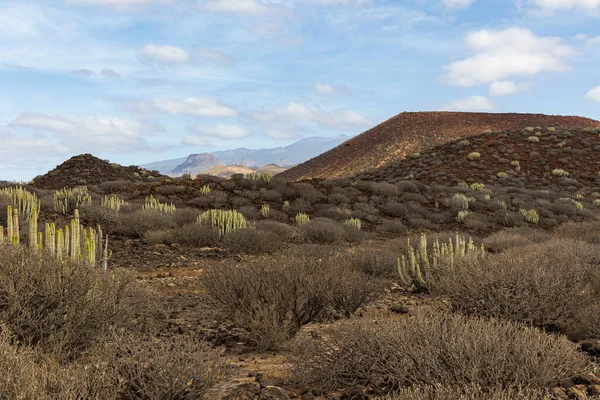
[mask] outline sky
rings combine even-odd
[[[584,116],[600,120],[600,0],[104,0],[0,0],[0,180],[29,180],[48,171],[73,155],[88,153],[125,165],[137,164],[238,147],[261,148],[288,145],[304,137],[355,135],[401,112],[443,110],[499,112],[525,112]]]

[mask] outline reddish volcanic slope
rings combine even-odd
[[[540,114],[494,113],[436,112],[404,112],[320,155],[279,174],[278,177],[290,180],[352,176],[367,170],[380,167],[426,148],[442,144],[464,137],[479,134],[487,130],[499,131],[504,130],[515,130],[526,127],[550,127],[554,126],[571,127],[600,127],[600,121],[574,116],[552,116]]]

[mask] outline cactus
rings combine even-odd
[[[456,220],[457,222],[462,223],[466,220],[467,216],[471,213],[468,212],[470,211],[462,210],[457,213]]]
[[[263,204],[261,207],[260,213],[264,218],[268,218],[270,214],[270,206],[267,204]]]
[[[597,199],[593,200],[593,205],[596,207],[600,207],[600,199]]]
[[[270,183],[272,179],[272,175],[270,172],[266,171],[265,171],[260,174],[260,179],[264,181],[266,184]]]
[[[501,171],[497,173],[497,177],[500,178],[507,178],[508,176],[509,175],[505,172]]]
[[[301,225],[309,222],[310,220],[310,216],[306,213],[298,213],[295,217],[295,221],[297,225]]]
[[[229,233],[241,229],[247,228],[247,222],[243,215],[236,210],[228,210],[212,209],[203,213],[198,217],[197,222],[199,224],[206,224],[214,227],[218,230],[220,238]]]
[[[203,196],[207,196],[210,192],[211,190],[209,185],[207,184],[200,189],[200,191]]]
[[[486,186],[482,183],[474,183],[470,185],[472,191],[482,191],[485,187]]]
[[[458,193],[458,194],[453,195],[449,202],[451,207],[459,209],[465,209],[465,210],[469,208],[469,198],[463,194]]]
[[[471,144],[469,140],[465,139],[466,140],[462,140],[457,144],[461,147],[466,147],[470,145]]]
[[[469,158],[471,160],[479,160],[481,156],[482,155],[478,152],[472,152],[468,154],[467,158]]]
[[[420,239],[419,245],[416,249],[411,245],[410,238],[408,238],[407,254],[397,259],[398,272],[401,280],[405,285],[413,287],[419,291],[429,291],[433,282],[433,275],[435,271],[442,263],[453,269],[455,260],[470,255],[475,255],[482,258],[485,254],[485,250],[483,244],[479,247],[475,246],[471,238],[467,241],[465,237],[456,233],[454,244],[450,238],[448,242],[440,244],[437,236],[432,246],[432,252],[430,253],[426,234],[422,233]]]
[[[345,223],[346,225],[351,226],[357,229],[357,230],[361,230],[362,226],[361,221],[359,218],[350,218],[345,221]]]
[[[548,127],[547,130],[548,132],[553,133],[555,132],[555,128],[553,127]]]
[[[527,222],[531,224],[537,224],[539,221],[539,216],[538,212],[534,209],[527,210],[521,209],[523,210],[519,210],[524,217],[526,221]]]
[[[563,177],[565,177],[569,175],[569,172],[566,171],[562,169],[554,169],[553,171],[552,169],[552,174],[556,176]]]
[[[288,211],[290,207],[290,205],[289,200],[288,202],[287,200],[283,202],[282,208],[284,211]]]
[[[72,214],[75,210],[85,205],[90,205],[92,202],[92,198],[88,191],[87,187],[83,186],[72,189],[70,188],[65,188],[55,191],[54,198],[54,206],[56,211],[64,215]]]
[[[8,187],[0,189],[0,197],[6,199],[13,207],[18,209],[19,215],[26,219],[30,219],[33,211],[35,209],[39,211],[42,204],[35,194],[28,191],[21,186],[15,187]]]
[[[525,131],[529,133],[533,133],[535,130],[535,128],[533,127],[527,127],[526,126]]]
[[[109,208],[118,212],[122,206],[126,206],[130,204],[123,199],[118,196],[113,194],[114,195],[108,196],[104,196],[101,203],[103,207]]]
[[[512,160],[514,161],[511,161],[511,166],[515,168],[516,171],[520,171],[521,169],[520,162],[516,160]]]
[[[141,207],[145,210],[151,210],[158,211],[166,213],[176,213],[176,208],[173,203],[167,204],[162,203],[152,195],[145,198],[145,204]]]
[[[38,216],[37,211],[34,207],[31,218],[29,220],[29,247],[32,249],[37,249],[38,247]]]
[[[539,137],[535,136],[530,136],[526,139],[530,142],[533,143],[538,143],[539,141]]]
[[[253,173],[246,174],[245,178],[248,180],[255,181],[259,180],[261,175],[255,172],[251,172]]]
[[[489,194],[485,194],[484,197],[484,202],[489,203],[487,202],[491,201],[491,195]]]

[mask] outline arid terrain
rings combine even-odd
[[[418,400],[600,399],[600,123],[586,118],[517,114],[437,113],[403,113],[312,160],[284,172],[236,173],[229,178],[203,174],[195,177],[170,178],[142,168],[114,165],[88,154],[72,158],[19,189],[15,183],[0,189],[0,338],[0,372],[0,399],[103,399]],[[18,221],[4,211],[9,207],[20,210]]]

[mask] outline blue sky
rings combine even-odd
[[[1,0],[0,5],[0,179],[31,179],[75,154],[89,153],[127,165],[185,156],[192,153],[244,147],[256,148],[286,145],[303,137],[354,135],[402,111],[445,110],[504,112],[532,112],[586,116],[600,120],[600,0],[87,0]]]

